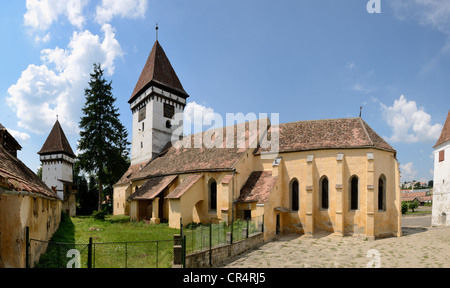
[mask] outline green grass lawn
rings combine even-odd
[[[50,242],[66,243],[64,244],[50,244],[45,254],[41,256],[40,263],[36,266],[41,268],[54,267],[66,267],[66,262],[72,258],[65,256],[70,249],[80,250],[82,267],[86,267],[87,261],[87,245],[91,236],[94,244],[94,265],[96,268],[125,267],[137,266],[146,267],[170,267],[173,247],[173,234],[179,234],[180,230],[171,228],[166,224],[152,225],[141,222],[131,222],[128,216],[108,216],[103,220],[95,220],[91,217],[70,217],[63,213],[59,229],[55,233]]]

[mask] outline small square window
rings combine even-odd
[[[172,105],[165,103],[164,104],[164,117],[172,119],[175,113],[175,107]]]
[[[139,117],[138,122],[139,122],[143,121],[146,117],[146,106],[143,106],[143,107],[139,109],[139,114],[138,119]]]
[[[439,150],[439,162],[440,162],[444,161],[445,155],[445,150],[441,150],[440,152]]]

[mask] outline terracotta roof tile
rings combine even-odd
[[[159,177],[151,178],[143,185],[138,189],[130,196],[130,200],[151,200],[158,196],[163,190],[175,180],[179,176],[175,175],[169,176],[163,176]]]
[[[174,94],[178,94],[185,98],[189,97],[185,91],[169,60],[160,44],[156,40],[145,65],[143,69],[129,101],[130,104],[136,96],[145,91],[151,84],[160,85],[171,90]]]
[[[196,183],[204,176],[200,174],[195,174],[197,175],[191,175],[189,176],[166,197],[166,199],[177,199],[179,198],[186,192]]]
[[[235,148],[223,148],[219,147],[205,148],[202,138],[206,136],[205,132],[187,136],[183,140],[184,145],[177,147],[171,146],[157,157],[149,162],[140,172],[133,176],[133,180],[147,178],[156,176],[187,173],[195,173],[201,171],[208,171],[231,170],[237,162],[247,150],[241,148],[237,145],[238,139],[245,139],[247,146],[256,147],[256,144],[248,144],[250,139],[256,141],[249,132],[251,125],[248,121],[243,129],[238,128],[238,125],[230,126],[234,134],[235,143],[231,146]],[[226,147],[226,132],[228,127],[216,129],[215,131],[222,129],[223,135],[223,147]],[[190,145],[192,147],[203,147],[201,148],[184,148]]]
[[[450,110],[449,110],[445,123],[439,138],[437,142],[434,147],[434,148],[448,141],[450,141]]]
[[[148,162],[148,161],[140,163],[132,165],[131,165],[119,180],[118,182],[113,185],[122,185],[129,184],[133,178]]]
[[[321,120],[301,121],[282,124],[278,125],[279,131],[279,151],[283,152],[302,151],[324,149],[370,148],[373,148],[390,151],[396,153],[392,147],[378,135],[360,118],[345,118],[341,119],[331,119]],[[269,150],[267,149],[258,149],[257,154]],[[272,126],[269,131],[269,135],[277,126]]]
[[[241,193],[238,199],[238,202],[251,202],[266,203],[268,200],[271,192],[276,184],[278,177],[273,177],[271,171],[257,171],[251,173],[251,174],[244,185],[241,189]]]
[[[47,139],[41,149],[38,153],[40,155],[52,154],[57,153],[63,153],[73,158],[76,157],[66,137],[58,120],[57,120],[52,129]]]
[[[40,194],[40,195],[56,199],[59,199],[55,193],[43,182],[39,179],[35,173],[28,168],[25,164],[15,157],[8,153],[0,146],[0,186],[5,188],[7,190],[11,190],[21,192],[30,192]]]

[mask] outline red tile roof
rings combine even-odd
[[[129,102],[130,103],[140,94],[153,84],[153,85],[168,89],[172,93],[177,94],[182,97],[187,98],[189,97],[185,91],[169,60],[160,44],[156,40],[135,87]]]
[[[133,178],[148,162],[147,160],[146,162],[138,163],[139,164],[130,165],[130,167],[128,169],[115,185],[122,185],[129,184]]]
[[[276,184],[278,177],[272,177],[272,171],[258,171],[250,173],[251,174],[242,188],[241,193],[237,201],[241,203],[250,202],[257,202],[261,204],[267,202],[271,193],[273,189]]]
[[[40,155],[45,155],[59,153],[63,153],[73,158],[76,157],[66,137],[58,120],[57,120],[52,129],[47,139],[41,149],[38,153]]]
[[[7,190],[11,190],[21,192],[29,192],[56,199],[59,199],[55,193],[43,182],[39,179],[37,175],[32,171],[22,162],[17,158],[13,156],[7,152],[0,146],[0,186]]]
[[[178,199],[186,192],[196,183],[204,176],[201,174],[197,174],[195,175],[191,175],[189,176],[166,197],[166,199]]]
[[[450,110],[449,110],[445,123],[439,138],[437,142],[434,146],[434,148],[448,141],[450,141]]]
[[[185,173],[196,173],[202,171],[231,171],[239,159],[246,153],[247,149],[240,147],[237,143],[238,139],[245,139],[248,148],[250,139],[256,140],[249,131],[250,124],[247,122],[242,130],[236,125],[231,127],[231,132],[233,130],[235,143],[231,146],[234,148],[222,148],[220,147],[206,148],[202,139],[208,135],[204,132],[187,136],[183,140],[183,146],[179,147],[169,146],[169,148],[147,164],[141,171],[132,176],[134,180],[143,179],[157,176],[178,174]],[[223,147],[226,147],[226,132],[228,127],[216,129],[215,131],[222,129],[223,135]],[[190,148],[185,148],[190,142]],[[203,148],[194,148],[198,146]]]
[[[281,124],[277,126],[272,126],[268,133],[271,133],[274,128],[279,127],[279,151],[284,152],[303,151],[325,149],[371,148],[389,151],[396,153],[396,150],[393,148],[374,131],[365,121],[360,118],[344,118],[342,119],[335,119],[317,120],[303,121]],[[257,154],[270,149],[258,149]]]
[[[129,198],[131,200],[151,200],[158,196],[163,190],[175,180],[179,176],[175,175],[169,176],[163,176],[159,177],[151,178],[142,186],[133,193]]]

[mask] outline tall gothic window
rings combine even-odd
[[[299,184],[297,180],[295,179],[294,179],[291,184],[291,210],[294,211],[298,211],[299,209]]]
[[[378,210],[384,211],[385,209],[386,211],[386,179],[384,175],[381,175],[378,181]]]
[[[328,209],[329,207],[329,182],[327,177],[325,175],[320,182],[320,189],[321,195],[320,193],[321,198],[320,200],[322,209]]]
[[[209,185],[209,193],[210,199],[209,203],[210,205],[209,210],[212,211],[216,211],[217,209],[217,184],[215,180],[213,179],[211,179]]]
[[[357,176],[353,176],[350,181],[350,209],[353,210],[358,210],[358,199],[359,193],[358,191],[359,181]]]

